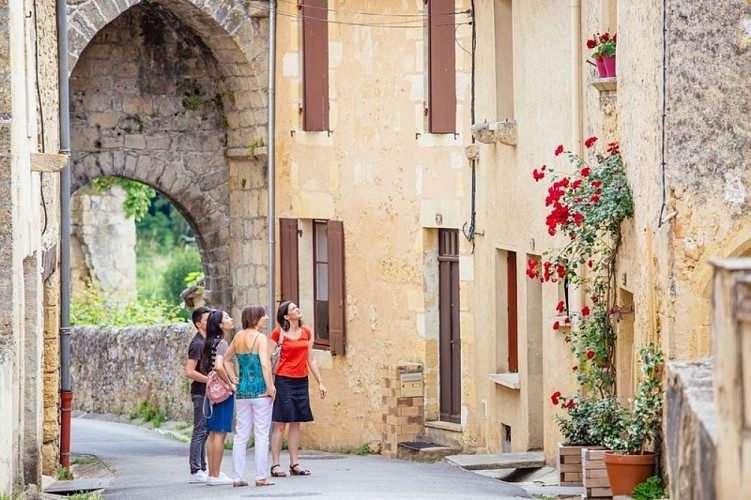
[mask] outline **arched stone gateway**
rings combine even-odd
[[[193,229],[203,262],[209,303],[227,308],[265,300],[265,159],[259,155],[266,138],[266,107],[267,50],[266,19],[249,14],[248,9],[259,2],[165,0],[156,2],[134,2],[130,0],[91,0],[79,3],[70,2],[71,122],[73,192],[96,177],[113,175],[133,179],[154,187],[173,203]],[[265,15],[264,9],[256,8],[260,15]]]

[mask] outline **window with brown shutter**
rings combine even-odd
[[[428,0],[429,62],[429,133],[456,133],[456,82],[455,33],[455,0]]]
[[[303,129],[307,131],[329,131],[328,64],[328,29],[327,18],[328,0],[305,0],[300,6],[302,15],[303,43]]]
[[[331,354],[336,355],[345,355],[345,311],[344,302],[345,298],[344,263],[344,240],[343,223],[339,221],[328,221],[328,281],[329,289],[328,293],[329,301],[329,335]]]
[[[298,219],[280,218],[280,263],[281,285],[281,300],[284,301],[290,300],[299,305],[299,284],[298,251]],[[268,316],[274,317],[275,311],[271,311]]]
[[[317,220],[313,224],[313,247],[314,285],[315,347],[330,348],[332,355],[341,355],[345,354],[344,320],[344,246],[343,225],[341,221]]]

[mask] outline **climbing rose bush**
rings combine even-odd
[[[621,222],[633,215],[633,203],[619,146],[616,142],[608,143],[602,152],[598,147],[599,138],[590,136],[584,143],[587,154],[585,159],[559,145],[553,153],[556,158],[565,157],[569,164],[563,171],[548,165],[533,169],[532,176],[535,182],[551,181],[544,202],[549,209],[545,222],[549,236],[563,236],[562,245],[545,252],[540,260],[528,259],[526,273],[529,278],[551,283],[563,282],[583,289],[590,303],[573,312],[563,300],[556,305],[556,313],[564,319],[553,323],[553,330],[561,332],[575,356],[572,372],[587,395],[564,396],[557,391],[551,397],[552,403],[563,408],[569,415],[568,419],[556,417],[564,436],[573,441],[585,439],[604,439],[600,431],[591,431],[591,409],[613,404],[615,331],[612,323],[619,317],[616,292],[615,267],[617,252],[621,242]],[[613,414],[605,408],[598,408],[606,422],[598,428],[607,428],[608,415]]]

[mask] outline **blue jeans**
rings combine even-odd
[[[200,395],[192,394],[193,410],[193,427],[192,436],[190,444],[190,454],[189,458],[190,470],[191,475],[199,470],[207,470],[206,463],[206,443],[208,435],[206,428],[206,419],[203,412],[204,395]]]

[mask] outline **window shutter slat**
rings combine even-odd
[[[307,131],[329,131],[328,63],[328,29],[327,18],[328,0],[306,0],[302,6],[303,48],[303,129]]]
[[[329,332],[331,355],[345,355],[345,309],[344,305],[345,297],[344,264],[344,240],[343,223],[339,221],[328,221],[328,248],[329,264],[328,268],[329,292]]]
[[[281,286],[281,300],[284,301],[290,300],[299,305],[299,297],[298,242],[298,219],[280,218],[280,252]],[[274,317],[276,311],[270,311],[269,316]]]
[[[456,133],[456,85],[455,30],[455,0],[429,0],[428,8],[429,26],[429,128],[431,133]]]

